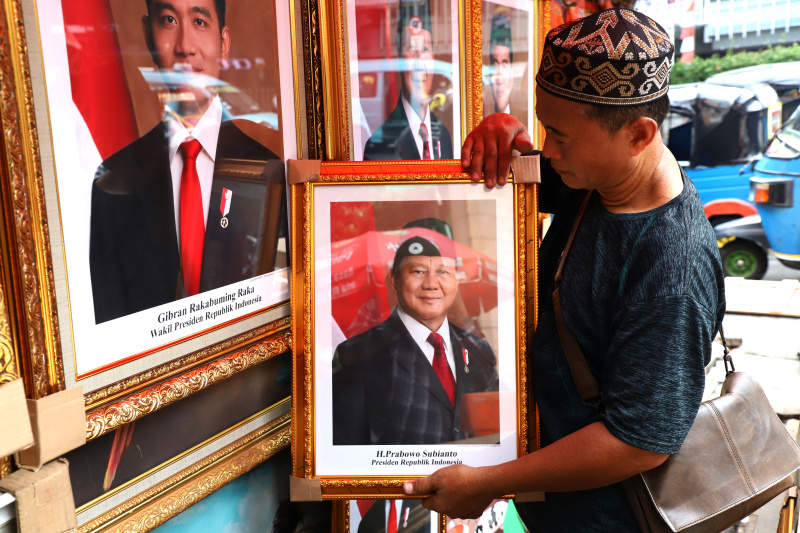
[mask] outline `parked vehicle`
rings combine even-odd
[[[770,246],[759,215],[752,215],[720,224],[714,228],[721,256],[723,269],[725,276],[742,277],[748,279],[761,279],[766,272],[768,264],[768,254]]]
[[[759,214],[748,200],[750,191],[749,179],[753,172],[749,162],[759,157],[764,146],[781,124],[781,103],[775,90],[766,84],[754,84],[743,87],[714,84],[705,82],[672,86],[670,90],[671,109],[662,127],[662,136],[665,142],[697,187],[708,218],[714,226],[737,218]]]
[[[750,180],[751,191],[750,198],[757,208],[769,245],[780,262],[790,268],[800,269],[800,184],[796,183],[800,176],[800,108],[797,109],[772,140],[766,150],[763,157],[752,165],[753,174]]]
[[[795,62],[773,63],[759,65],[728,71],[709,77],[705,82],[722,85],[743,87],[757,83],[764,83],[770,85],[777,93],[782,105],[782,118],[785,122],[800,104],[800,60]]]

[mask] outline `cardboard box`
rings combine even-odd
[[[35,442],[29,418],[23,382],[20,378],[16,380],[0,385],[0,429],[0,457],[5,457],[30,446]]]
[[[19,470],[0,480],[0,489],[13,495],[17,501],[17,525],[20,533],[62,533],[77,526],[77,520],[68,469],[68,462],[64,459],[59,459],[46,464],[37,471]]]
[[[34,446],[21,451],[17,455],[17,463],[20,467],[28,469],[37,469],[42,465],[86,443],[86,423],[84,402],[82,387],[76,387],[36,400],[27,400],[28,410],[35,440]]]

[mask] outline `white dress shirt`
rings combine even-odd
[[[414,340],[420,348],[430,364],[432,365],[435,351],[434,348],[427,340],[431,332],[429,328],[410,316],[405,312],[399,303],[397,309],[398,315],[408,331]],[[445,317],[444,321],[437,332],[444,340],[447,361],[455,381],[456,379],[454,353],[451,341],[448,319]]]
[[[404,96],[400,96],[408,122],[420,155],[421,160],[424,152],[423,147],[423,142],[419,132],[420,124],[425,123],[428,133],[428,143],[430,154],[432,159],[438,159],[438,151],[434,149],[434,142],[432,137],[429,107],[425,105],[425,117],[423,121]]]
[[[196,160],[196,164],[201,190],[203,206],[204,224],[207,220],[213,177],[216,152],[222,115],[222,107],[219,97],[215,96],[208,108],[195,127],[190,129],[185,126],[179,119],[168,112],[164,119],[169,137],[169,154],[173,191],[174,210],[176,229],[180,247],[180,195],[181,175],[184,163],[183,155],[179,152],[180,144],[190,137],[198,140],[203,148]]]

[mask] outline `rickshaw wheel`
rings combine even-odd
[[[749,241],[737,239],[723,246],[720,250],[724,274],[727,276],[740,277],[748,279],[761,279],[764,275],[767,269],[768,261],[766,253],[756,244]]]

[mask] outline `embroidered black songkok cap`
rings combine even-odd
[[[540,88],[556,96],[588,104],[624,106],[637,105],[659,98],[667,93],[670,70],[673,63],[674,48],[665,30],[653,20],[639,12],[615,7],[554,28],[547,35],[541,62],[536,79]]]
[[[431,240],[425,238],[420,236],[413,236],[402,242],[396,252],[392,267],[392,270],[396,276],[399,271],[402,260],[407,257],[417,256],[436,257],[447,257],[456,258],[455,247],[450,239],[442,236],[442,241],[438,245]]]

